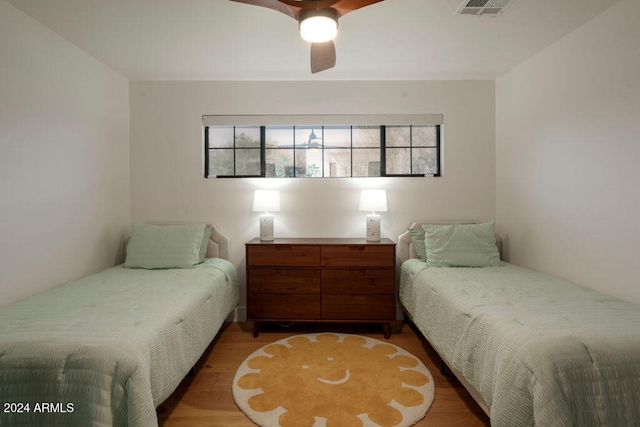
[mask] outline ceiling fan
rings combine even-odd
[[[311,73],[317,73],[334,67],[336,62],[336,52],[333,40],[337,32],[339,18],[350,12],[384,0],[230,0],[236,2],[259,6],[275,10],[285,14],[298,21],[302,37],[306,40],[311,42]]]

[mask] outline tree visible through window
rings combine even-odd
[[[205,126],[205,177],[364,177],[387,176],[440,176],[440,125],[396,125],[390,126],[372,125],[303,126]]]

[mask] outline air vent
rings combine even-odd
[[[491,16],[495,17],[500,16],[507,7],[517,0],[465,0],[461,6],[456,12],[456,14],[464,15],[487,16]]]

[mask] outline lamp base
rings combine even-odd
[[[376,214],[369,214],[366,218],[366,241],[380,241],[381,238],[380,233],[380,215]]]
[[[273,216],[267,213],[260,215],[260,241],[274,241],[274,227]]]

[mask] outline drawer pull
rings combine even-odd
[[[349,250],[354,251],[363,251],[365,250],[365,246],[349,246]]]
[[[289,245],[277,245],[275,246],[276,250],[282,251],[287,250],[289,251],[293,249],[293,246]]]

